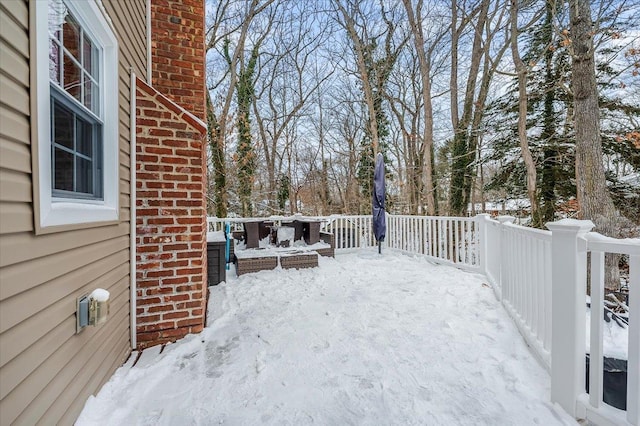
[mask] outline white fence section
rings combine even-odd
[[[473,218],[443,217],[402,216],[388,215],[387,224],[386,246],[408,252],[422,254],[441,263],[453,265],[467,269],[479,269],[478,242],[478,233],[477,220]]]
[[[321,232],[329,232],[334,234],[335,250],[345,250],[372,247],[377,245],[374,237],[372,227],[372,216],[368,215],[334,216],[323,218],[321,228]]]
[[[485,273],[497,295],[513,319],[526,341],[535,351],[548,370],[551,366],[550,351],[551,339],[551,232],[547,231],[513,225],[514,218],[509,216],[499,217],[497,222],[484,215],[479,217],[485,241],[483,248],[485,254],[483,263]]]
[[[504,216],[492,221],[487,214],[471,218],[387,215],[387,229],[384,247],[424,255],[436,262],[484,273],[498,298],[509,313],[525,339],[551,374],[551,400],[573,416],[587,419],[598,425],[640,425],[640,240],[615,240],[590,232],[594,225],[588,221],[567,220],[546,224],[550,231],[514,226],[512,217]],[[628,256],[630,268],[629,298],[627,410],[623,411],[603,403],[603,332],[602,317],[604,294],[604,253],[617,253]],[[322,222],[321,231],[334,233],[336,251],[375,247],[371,216],[338,216],[316,217]],[[585,392],[586,306],[587,255],[591,252],[591,289],[590,364],[589,393]],[[297,218],[293,216],[247,219],[208,219],[209,232],[223,230],[225,221],[231,223],[232,230],[242,230],[242,222],[249,220],[270,220],[276,224]]]
[[[478,218],[412,216],[399,216],[386,214],[387,225],[386,236],[383,247],[396,249],[408,252],[422,254],[438,262],[457,266],[462,268],[480,271],[480,258],[478,250],[479,235]],[[310,217],[321,221],[321,231],[334,233],[335,249],[339,251],[357,249],[378,246],[372,231],[372,215],[333,215],[322,217]],[[283,222],[295,220],[296,216],[287,217],[273,216],[266,218],[208,218],[208,231],[223,231],[225,223],[231,223],[231,231],[243,230],[242,224],[249,221],[267,220],[279,225]]]
[[[590,276],[591,292],[590,357],[589,386],[588,394],[583,391],[578,396],[578,415],[599,424],[606,420],[613,421],[618,424],[625,424],[640,425],[640,240],[620,240],[604,237],[596,233],[588,233],[586,237],[586,250],[591,253],[591,272]],[[615,253],[629,256],[630,275],[629,290],[629,318],[628,331],[629,335],[628,350],[627,393],[627,404],[626,417],[624,412],[611,407],[603,402],[603,326],[601,316],[592,313],[603,311],[605,264],[605,253]]]
[[[227,218],[207,217],[208,229],[209,232],[224,231],[225,224],[229,222],[230,226],[231,232],[236,231],[244,231],[243,224],[244,222],[266,220],[272,221],[276,224],[280,225],[281,219],[283,219],[279,217],[271,218]]]

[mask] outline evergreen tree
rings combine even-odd
[[[215,113],[213,107],[209,93],[208,92],[206,97],[207,115],[207,127],[208,139],[211,151],[213,171],[214,189],[214,210],[216,217],[222,218],[227,216],[226,172],[225,162],[224,141],[220,134],[220,127]]]
[[[253,211],[251,198],[256,168],[256,158],[252,140],[250,113],[250,109],[255,95],[253,78],[258,56],[258,47],[257,43],[252,50],[248,61],[246,67],[239,69],[238,75],[237,90],[236,88],[238,109],[237,110],[237,121],[238,141],[236,151],[236,159],[238,171],[238,193],[241,209],[241,214],[245,217],[249,217],[253,215]]]
[[[364,48],[364,56],[367,73],[371,82],[375,115],[375,122],[378,138],[378,150],[383,154],[385,166],[388,162],[387,153],[390,133],[388,116],[384,108],[384,101],[386,96],[385,87],[397,58],[397,53],[392,53],[389,45],[390,41],[388,33],[384,54],[380,59],[375,58],[377,42],[374,40]],[[364,130],[364,135],[361,141],[360,146],[357,174],[362,200],[360,208],[362,214],[368,214],[370,209],[370,203],[372,192],[373,177],[375,162],[375,155],[372,136],[370,127],[366,126]]]
[[[527,122],[529,145],[538,167],[538,194],[542,211],[541,220],[533,225],[540,227],[556,218],[556,212],[560,203],[576,196],[575,175],[575,135],[573,127],[573,97],[566,88],[571,78],[570,56],[567,48],[570,44],[566,33],[558,37],[553,28],[553,17],[560,13],[547,1],[545,18],[529,31],[527,50],[522,60],[533,66],[529,73],[528,90],[528,113]],[[598,52],[597,70],[602,142],[604,154],[636,170],[640,153],[625,136],[633,129],[633,123],[640,115],[640,107],[626,102],[618,96],[611,96],[621,87],[616,87],[620,71],[602,60],[612,53],[605,42]],[[517,147],[517,90],[514,82],[509,91],[490,106],[487,116],[487,125],[496,136],[490,147],[490,153],[483,161],[502,165],[487,185],[486,190],[506,190],[510,197],[524,197],[526,193],[524,167]],[[640,217],[635,196],[629,197],[629,186],[617,180],[614,174],[610,172],[607,176],[615,204],[630,217]]]
[[[290,193],[290,187],[291,183],[288,175],[282,173],[278,181],[278,186],[277,199],[279,208],[281,213],[284,213],[286,203],[289,199]]]

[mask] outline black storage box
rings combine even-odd
[[[226,243],[225,241],[216,241],[214,242],[208,242],[207,245],[208,279],[208,285],[210,286],[219,284],[221,282],[226,280],[226,261],[225,257]]]
[[[603,402],[621,410],[627,410],[627,372],[628,364],[627,360],[623,360],[607,357],[603,357]],[[589,392],[589,378],[590,354],[586,354],[586,391]]]

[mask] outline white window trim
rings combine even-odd
[[[85,224],[117,221],[119,217],[119,177],[118,64],[118,47],[117,40],[100,6],[94,0],[64,0],[67,6],[79,23],[91,36],[103,52],[99,70],[101,81],[100,111],[103,111],[103,200],[88,200],[52,197],[50,122],[51,118],[50,103],[48,12],[48,1],[35,1],[31,3],[35,8],[35,65],[31,68],[35,75],[35,92],[36,100],[37,120],[31,124],[37,126],[37,172],[37,189],[34,195],[39,198],[36,202],[39,229],[57,226]]]

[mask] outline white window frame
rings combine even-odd
[[[29,2],[34,9],[35,21],[35,33],[31,36],[34,40],[35,61],[31,64],[32,82],[33,119],[32,126],[36,126],[37,149],[33,154],[38,157],[34,161],[34,187],[36,222],[36,231],[46,232],[47,228],[69,225],[98,224],[117,221],[119,217],[119,131],[118,106],[119,97],[118,82],[118,45],[116,37],[102,7],[94,0],[62,0],[74,17],[101,50],[101,58],[99,66],[100,85],[99,108],[103,113],[102,157],[103,161],[103,200],[98,200],[54,197],[52,193],[51,138],[50,134],[51,126],[49,60],[49,44],[48,1],[35,1]]]

